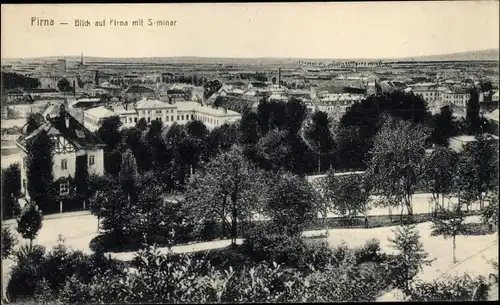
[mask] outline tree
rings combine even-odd
[[[239,131],[239,141],[243,146],[250,145],[255,145],[258,141],[259,137],[258,130],[259,128],[258,115],[250,111],[244,111],[238,127]]]
[[[382,198],[386,201],[388,205],[394,206],[401,205],[401,221],[404,207],[406,207],[410,218],[412,217],[412,197],[416,189],[417,185],[424,173],[425,141],[427,134],[423,126],[412,124],[414,123],[398,120],[388,119],[376,137],[374,146],[371,152],[372,157],[369,163],[369,167],[367,171],[368,176],[371,180],[375,189],[382,192]]]
[[[488,195],[488,193],[493,186],[498,185],[498,142],[493,139],[480,135],[476,137],[476,141],[467,144],[464,148],[462,154],[465,162],[471,162],[465,166],[472,167],[472,177],[468,178],[472,185],[470,185],[472,194],[474,194],[475,199],[479,200],[481,208],[483,205],[483,201]]]
[[[119,181],[122,188],[123,194],[127,197],[129,201],[134,202],[136,201],[138,194],[137,185],[138,177],[137,166],[135,158],[130,149],[127,149],[124,153],[121,161],[122,161],[120,168],[119,177]]]
[[[456,134],[456,129],[455,123],[453,119],[453,109],[449,106],[445,106],[440,109],[440,113],[433,117],[433,130],[430,137],[430,140],[437,145],[443,146],[447,147],[449,142],[449,138]]]
[[[122,135],[120,131],[120,127],[122,126],[122,122],[118,116],[113,116],[103,119],[103,120],[101,125],[97,131],[97,135],[98,135],[105,145],[104,150],[104,164],[106,172],[116,176],[119,172],[119,166],[121,162],[120,160],[121,154],[118,150],[120,144],[122,140]]]
[[[203,167],[201,171],[193,177],[189,184],[186,194],[186,205],[194,221],[198,222],[209,221],[213,221],[220,219],[221,225],[230,230],[233,245],[236,241],[238,229],[238,221],[245,220],[252,216],[255,209],[259,201],[259,196],[262,192],[261,185],[259,182],[259,172],[255,170],[244,156],[241,147],[233,146],[228,152],[224,152],[219,154]],[[231,223],[227,222],[229,217]]]
[[[17,230],[23,238],[30,240],[30,249],[32,249],[33,240],[35,239],[38,233],[42,226],[43,216],[42,211],[38,207],[35,202],[31,201],[24,206],[21,214],[17,221]]]
[[[470,134],[475,135],[481,133],[480,120],[479,113],[480,109],[479,100],[479,94],[477,90],[473,89],[470,94],[470,98],[468,102],[467,101],[466,113],[467,129]]]
[[[141,131],[145,131],[147,129],[147,125],[148,125],[146,120],[145,118],[141,118],[141,120],[140,118],[136,125],[136,128],[140,130]]]
[[[348,217],[351,223],[352,218],[361,213],[365,214],[370,198],[369,190],[362,176],[357,174],[340,176],[336,176],[334,171],[330,170],[327,175],[324,181],[324,197],[330,205],[332,211],[334,211],[341,216]]]
[[[63,78],[58,81],[57,86],[59,90],[59,91],[64,92],[69,92],[73,91],[73,89],[70,83],[66,78]]]
[[[432,228],[433,234],[438,235],[442,235],[446,239],[451,237],[453,242],[453,263],[457,263],[456,254],[456,236],[466,232],[466,227],[464,223],[465,219],[464,215],[461,208],[461,204],[459,204],[450,210],[445,209],[441,209],[437,217],[434,218]]]
[[[133,127],[128,129],[124,129],[123,132],[124,137],[126,146],[130,148],[135,157],[137,164],[139,170],[143,172],[151,169],[153,165],[153,159],[146,140],[143,136],[142,132],[136,127]],[[167,148],[165,148],[166,153]]]
[[[216,155],[221,152],[228,151],[234,144],[238,142],[238,132],[237,127],[233,124],[224,124],[220,126],[213,129],[210,133],[207,138],[207,146],[206,157],[207,159]]]
[[[53,187],[53,161],[52,157],[54,144],[45,131],[41,131],[33,137],[27,140],[26,144],[27,154],[27,189],[29,196],[33,202],[45,212],[50,210],[53,206],[54,200],[56,196],[55,190]]]
[[[2,187],[1,191],[2,199],[2,217],[7,218],[18,215],[20,212],[20,206],[18,200],[20,196],[21,192],[21,177],[19,165],[18,163],[14,163],[7,168],[2,170]]]
[[[444,147],[436,147],[430,155],[425,158],[424,164],[425,171],[424,178],[427,188],[431,192],[435,207],[435,213],[437,213],[439,207],[443,208],[445,198],[453,193],[453,184],[456,172],[455,171],[458,161],[458,155],[451,149]]]
[[[395,266],[393,272],[396,287],[402,289],[405,294],[409,292],[411,282],[414,278],[423,268],[423,266],[429,266],[433,260],[428,260],[428,253],[425,252],[418,230],[416,230],[414,225],[406,225],[404,226],[398,227],[393,231],[395,235],[394,239],[388,238],[388,240],[392,247],[398,251],[398,253],[394,259]]]
[[[333,163],[331,159],[333,152],[334,148],[334,144],[333,136],[330,131],[330,125],[328,119],[328,115],[324,112],[318,111],[313,114],[311,124],[306,128],[305,137],[310,145],[310,149],[318,153],[318,175],[321,171],[321,164],[323,164],[324,168],[328,168]]]
[[[318,205],[319,199],[319,195],[305,179],[287,172],[283,172],[275,176],[274,181],[271,181],[268,198],[266,202],[266,213],[271,219],[272,225],[277,233],[291,236],[295,236],[301,233],[305,225],[317,218],[319,209]]]
[[[43,117],[38,113],[30,113],[27,119],[26,135],[28,135],[30,134],[37,129],[43,124]]]
[[[89,205],[91,213],[96,216],[98,221],[97,227],[97,231],[99,234],[100,221],[104,213],[105,205],[108,200],[106,199],[110,197],[115,193],[118,192],[119,187],[117,182],[112,176],[108,175],[96,175],[94,174],[89,177]]]
[[[15,237],[9,227],[2,227],[1,230],[2,245],[1,246],[2,255],[2,259],[5,259],[9,257],[12,253],[17,241]]]

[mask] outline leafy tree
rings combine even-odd
[[[108,175],[96,175],[94,174],[89,177],[89,200],[90,210],[92,214],[96,216],[98,221],[97,227],[97,231],[99,234],[100,221],[104,213],[104,209],[106,208],[106,202],[108,202],[107,198],[112,196],[119,191],[119,186],[117,182],[112,176]]]
[[[55,196],[56,198],[55,190],[53,187],[53,161],[52,156],[54,143],[52,141],[45,131],[42,131],[26,141],[27,156],[27,189],[29,196],[34,203],[44,211],[49,211],[53,206]]]
[[[148,125],[146,120],[145,118],[141,118],[141,120],[140,118],[136,125],[136,128],[140,130],[140,131],[144,131],[146,130]]]
[[[443,208],[445,197],[450,196],[453,192],[453,184],[456,172],[455,172],[458,161],[458,155],[451,149],[444,147],[436,147],[430,155],[425,158],[425,175],[424,180],[427,186],[427,189],[432,193],[432,197],[435,205],[436,214],[439,207]]]
[[[271,105],[266,99],[262,99],[259,103],[257,110],[257,117],[259,128],[259,132],[261,137],[267,134],[270,128],[271,110]]]
[[[453,117],[453,109],[449,106],[445,106],[440,109],[440,113],[433,117],[433,130],[430,137],[430,140],[437,145],[443,146],[447,147],[449,142],[449,138],[456,134],[456,129],[455,123]]]
[[[21,214],[17,221],[17,230],[23,238],[30,240],[30,249],[32,249],[33,242],[42,226],[43,216],[42,211],[38,207],[35,202],[31,201],[24,206]]]
[[[151,124],[146,136],[147,143],[150,151],[149,155],[152,157],[153,161],[157,168],[164,168],[171,159],[172,158],[171,153],[166,147],[162,132],[163,128],[161,121],[154,120]],[[139,157],[144,158],[145,156]]]
[[[7,168],[2,170],[2,187],[1,191],[2,197],[2,217],[7,218],[18,215],[20,212],[20,206],[18,200],[20,196],[21,192],[21,180],[19,164],[18,163],[14,163]]]
[[[392,247],[398,251],[398,254],[393,258],[395,265],[393,266],[394,270],[393,270],[395,285],[406,293],[410,290],[410,284],[414,278],[423,268],[423,266],[429,266],[433,260],[428,260],[428,254],[424,249],[418,230],[416,230],[414,225],[406,225],[404,226],[398,227],[393,231],[396,237],[388,239]]]
[[[34,88],[38,88],[41,84],[39,79],[25,76],[21,74],[8,72],[3,72],[2,70],[1,75],[2,79],[1,81],[2,87],[7,90],[19,88],[30,89]]]
[[[127,196],[129,201],[135,202],[137,198],[138,193],[137,189],[138,177],[137,166],[135,158],[130,149],[127,149],[124,153],[122,159],[122,163],[120,167],[119,180],[124,196]]]
[[[464,215],[461,208],[459,203],[457,206],[450,210],[445,209],[441,209],[437,217],[434,218],[432,228],[433,234],[438,235],[442,235],[446,239],[451,237],[453,242],[453,263],[457,263],[456,254],[456,236],[466,232],[466,227],[464,223],[465,219]]]
[[[472,187],[472,192],[479,201],[482,208],[483,202],[492,187],[498,185],[498,142],[493,139],[480,135],[476,137],[476,141],[469,143],[464,147],[463,156],[465,162],[471,162],[468,166],[472,166],[472,179],[468,179],[472,182],[471,189]]]
[[[30,113],[27,119],[27,121],[26,134],[29,135],[30,134],[37,129],[43,124],[43,117],[38,113]]]
[[[394,206],[401,205],[401,220],[403,213],[403,208],[406,207],[408,212],[408,216],[412,217],[412,197],[415,192],[417,185],[424,173],[425,141],[427,137],[426,130],[421,126],[404,121],[389,119],[384,125],[376,137],[374,146],[371,152],[372,157],[370,161],[367,173],[373,183],[375,189],[382,192],[382,197],[389,205]]]
[[[59,91],[64,92],[69,92],[73,91],[73,89],[70,83],[66,78],[63,78],[58,81],[57,86],[59,90]]]
[[[216,155],[221,152],[228,151],[234,144],[238,142],[238,132],[237,127],[233,124],[224,124],[224,125],[217,127],[212,130],[208,136],[207,141],[207,151],[206,153],[207,157],[212,157]]]
[[[331,208],[331,210],[345,217],[349,217],[349,220],[361,213],[365,214],[370,198],[369,190],[362,176],[360,175],[352,175],[336,176],[334,171],[330,170],[327,175],[324,181],[324,196]]]
[[[269,193],[266,205],[266,212],[270,217],[276,233],[294,236],[300,234],[303,230],[305,225],[317,218],[319,207],[318,208],[319,195],[305,179],[286,172],[275,176],[274,180],[270,186]]]
[[[259,136],[258,132],[259,128],[258,116],[254,113],[249,111],[242,112],[242,119],[241,119],[238,127],[239,131],[239,135],[240,137],[239,142],[243,145],[254,145],[258,142]]]
[[[7,258],[13,253],[13,249],[16,245],[17,241],[10,228],[6,227],[2,227],[1,229],[2,247],[1,245],[2,255],[1,254],[3,260]]]
[[[205,166],[189,183],[186,195],[186,203],[192,217],[196,221],[204,222],[208,220],[212,221],[220,219],[223,226],[230,230],[233,245],[236,241],[238,226],[238,221],[248,219],[251,215],[259,201],[259,194],[263,191],[259,188],[263,185],[259,183],[258,173],[244,156],[241,147],[235,146],[228,151],[218,155],[208,163]],[[227,222],[229,217],[231,223]]]
[[[132,128],[123,130],[124,137],[126,146],[130,148],[135,157],[137,164],[138,168],[141,172],[150,170],[153,165],[153,161],[149,150],[148,144],[141,131],[138,128],[134,127]]]
[[[259,140],[256,146],[256,155],[259,162],[261,168],[278,170],[286,167],[287,157],[290,155],[291,149],[290,145],[287,143],[288,131],[272,130]]]
[[[306,116],[306,107],[305,103],[301,100],[296,98],[291,98],[289,102],[286,105],[286,123],[287,127],[291,134],[296,135],[301,128],[304,120]]]
[[[480,120],[479,113],[480,109],[479,100],[479,94],[477,90],[473,89],[470,94],[470,98],[467,103],[466,112],[466,117],[468,132],[473,135],[481,133],[480,126]]]
[[[104,164],[106,172],[116,176],[120,172],[119,166],[121,162],[120,160],[121,154],[118,150],[120,144],[122,140],[122,135],[120,131],[120,127],[122,126],[122,122],[118,116],[114,116],[103,119],[100,127],[97,131],[97,135],[98,135],[105,145],[104,150]]]
[[[313,114],[311,124],[307,127],[306,134],[305,138],[309,140],[308,142],[312,147],[310,148],[318,153],[318,173],[322,172],[321,171],[321,163],[327,168],[333,163],[331,159],[335,145],[334,141],[333,136],[330,131],[330,125],[328,119],[328,115],[324,112],[318,111]]]

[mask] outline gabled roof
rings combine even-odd
[[[74,145],[78,149],[85,149],[105,146],[104,145],[100,138],[85,127],[81,123],[68,113],[67,112],[63,114],[59,113],[56,117],[50,118],[36,130],[25,137],[21,137],[18,142],[21,146],[26,147],[26,141],[32,138],[37,134],[44,131],[50,136],[61,136]],[[68,118],[69,127],[66,127],[66,118]]]

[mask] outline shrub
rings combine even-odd
[[[380,246],[380,241],[377,239],[372,239],[368,241],[367,241],[363,246],[357,249],[355,249],[355,255],[357,263],[360,264],[366,262],[380,262],[384,259],[380,252],[381,251]]]
[[[2,240],[2,259],[8,258],[12,253],[14,248],[17,243],[17,241],[10,228],[2,228],[1,236]]]
[[[26,245],[22,245],[18,250],[14,252],[14,259],[16,263],[11,270],[11,277],[7,287],[7,293],[12,301],[19,300],[25,298],[33,297],[37,284],[41,279],[40,267],[44,261],[45,248],[37,245],[33,247]]]
[[[459,277],[457,276],[438,281],[434,281],[430,283],[419,282],[412,286],[408,294],[410,300],[415,301],[457,301],[480,300],[487,300],[487,290],[480,288],[485,286],[485,280],[481,277],[477,278],[473,278],[466,274],[466,275]]]

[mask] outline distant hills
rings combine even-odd
[[[122,63],[156,63],[160,62],[165,63],[206,64],[240,64],[257,65],[282,64],[293,63],[299,60],[315,62],[350,61],[376,61],[380,60],[385,61],[499,61],[500,53],[498,49],[491,49],[447,54],[424,56],[409,57],[403,58],[387,58],[379,59],[375,58],[369,59],[356,58],[348,59],[318,59],[296,58],[238,58],[196,57],[192,56],[178,57],[155,57],[141,58],[137,57],[123,58],[89,57],[85,55],[84,60],[87,63],[97,62]],[[6,58],[2,59],[2,64],[7,64],[21,61],[26,62],[55,61],[63,57],[69,61],[80,61],[80,56],[48,56],[50,57],[28,58]]]
[[[413,57],[402,59],[403,60],[429,61],[499,61],[499,57],[500,55],[498,47],[497,49],[491,49],[474,51],[454,53],[449,54],[435,55],[427,56]]]

